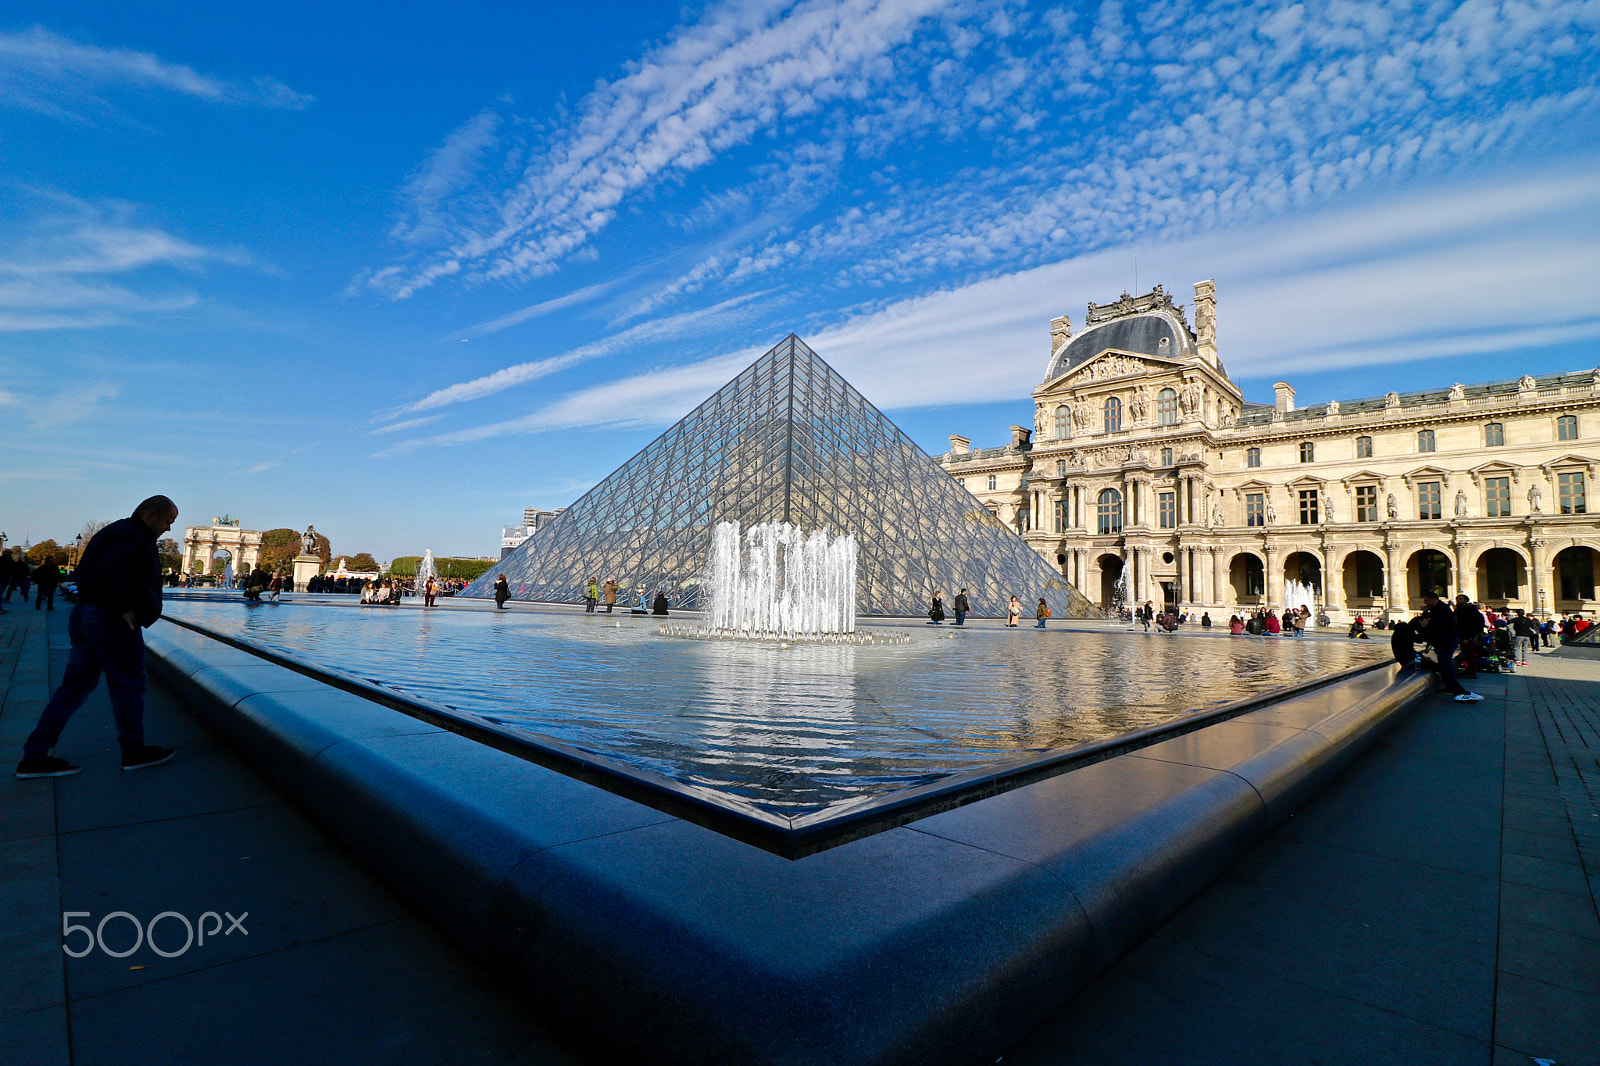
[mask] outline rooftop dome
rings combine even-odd
[[[1118,301],[1104,305],[1089,304],[1086,328],[1053,353],[1045,378],[1049,382],[1108,349],[1185,361],[1198,359],[1195,341],[1184,318],[1182,306],[1174,304],[1159,284],[1151,293],[1138,297],[1123,293]]]

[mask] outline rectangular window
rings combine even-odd
[[[1246,453],[1247,467],[1252,468],[1257,468],[1261,466],[1261,454],[1260,449],[1256,447],[1248,448]]]
[[[1367,458],[1372,456],[1372,438],[1369,436],[1361,436],[1356,439],[1356,457],[1361,458]]]
[[[1067,501],[1055,501],[1054,514],[1054,531],[1061,534],[1067,530],[1069,520],[1068,511],[1069,505]]]
[[[1419,430],[1417,437],[1417,450],[1420,452],[1432,452],[1436,450],[1436,440],[1434,431],[1430,429]]]
[[[995,490],[997,487],[997,476],[990,474],[987,479],[987,486],[988,490]]]
[[[1486,447],[1504,446],[1504,430],[1503,423],[1487,423],[1484,431]]]
[[[1574,440],[1578,438],[1577,420],[1575,416],[1568,415],[1558,418],[1558,441]]]
[[[1160,465],[1165,466],[1171,466],[1173,463],[1173,450],[1169,447],[1161,449],[1160,456]]]
[[[1490,517],[1506,517],[1511,515],[1510,490],[1510,479],[1506,477],[1485,479],[1486,514]]]
[[[1247,526],[1263,526],[1265,522],[1265,498],[1263,493],[1253,493],[1245,495]]]
[[[1365,485],[1356,487],[1356,519],[1360,522],[1371,522],[1379,520],[1377,496],[1377,487],[1373,485]]]
[[[1419,515],[1421,519],[1438,519],[1442,517],[1442,495],[1440,482],[1423,482],[1418,485]]]
[[[1159,528],[1166,529],[1172,529],[1176,527],[1176,492],[1162,492],[1158,494],[1159,512]]]
[[[1298,494],[1300,524],[1314,525],[1319,522],[1319,505],[1318,490],[1300,490]]]
[[[1300,462],[1305,463],[1309,463],[1314,461],[1314,442],[1302,442],[1300,445]]]
[[[1557,476],[1560,505],[1560,514],[1586,514],[1586,492],[1585,475],[1581,473],[1562,473]]]

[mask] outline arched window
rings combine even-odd
[[[1502,423],[1495,422],[1484,425],[1484,442],[1486,447],[1504,446],[1504,428]]]
[[[1178,425],[1178,399],[1176,391],[1171,388],[1163,388],[1158,395],[1157,401],[1158,425]]]
[[[1069,435],[1069,421],[1068,408],[1064,405],[1060,405],[1055,409],[1054,418],[1055,439],[1066,439]]]
[[[1357,458],[1366,458],[1372,456],[1372,438],[1369,436],[1358,436],[1355,442],[1355,453]]]
[[[1121,431],[1122,417],[1122,407],[1120,399],[1114,396],[1106,399],[1103,406],[1104,418],[1104,432],[1109,432]]]
[[[1122,497],[1118,490],[1108,487],[1099,493],[1097,501],[1097,529],[1100,534],[1116,533],[1121,531],[1123,522]]]
[[[1314,461],[1314,443],[1307,441],[1300,444],[1299,448],[1300,462],[1305,463],[1309,463]]]
[[[1558,418],[1558,440],[1573,440],[1578,439],[1578,429],[1576,416],[1570,415],[1563,415]]]
[[[1428,429],[1423,429],[1418,432],[1417,437],[1417,448],[1418,452],[1431,452],[1435,451],[1436,442],[1434,430]]]

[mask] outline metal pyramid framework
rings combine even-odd
[[[467,596],[489,596],[497,575],[504,572],[514,598],[550,602],[581,602],[586,580],[616,578],[629,600],[641,584],[651,598],[662,588],[674,607],[699,607],[712,530],[719,522],[737,520],[744,529],[765,521],[787,521],[806,529],[855,534],[858,545],[858,610],[867,615],[924,615],[934,590],[943,590],[947,611],[957,590],[965,586],[976,615],[1003,615],[1010,595],[1017,595],[1028,617],[1042,595],[1057,618],[1098,615],[1094,607],[793,333],[634,456],[464,591]]]

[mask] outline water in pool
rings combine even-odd
[[[251,605],[220,599],[169,599],[165,612],[316,665],[328,666],[397,691],[614,758],[766,813],[793,816],[828,811],[1015,757],[1097,740],[1382,659],[1385,642],[1132,633],[1120,627],[1009,630],[988,619],[964,629],[909,625],[912,643],[886,646],[779,645],[688,640],[659,636],[659,619],[524,606],[504,613],[472,606],[376,608],[309,602]]]

